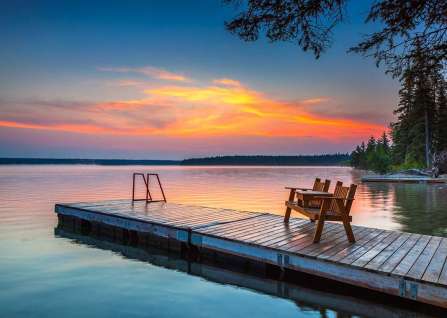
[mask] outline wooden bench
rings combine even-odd
[[[348,187],[344,187],[342,182],[337,182],[333,195],[322,192],[319,195],[317,191],[296,191],[294,195],[298,197],[297,201],[291,200],[284,202],[287,208],[286,213],[284,218],[284,222],[288,223],[290,215],[287,211],[292,210],[296,211],[308,217],[313,222],[317,221],[314,237],[314,242],[316,243],[320,241],[325,221],[340,221],[343,223],[349,242],[355,242],[355,238],[350,223],[353,218],[349,215],[356,191],[357,185],[352,184]],[[308,204],[307,202],[311,202],[314,200],[320,200],[322,205],[318,208]]]
[[[330,184],[330,180],[326,179],[323,183],[320,178],[316,178],[315,180],[312,188],[289,187],[285,188],[290,190],[289,198],[288,201],[292,203],[295,199],[297,190],[298,191],[313,191],[328,192],[329,190]],[[309,201],[309,205],[313,207],[318,208],[321,206],[321,200],[314,200],[310,202]],[[292,209],[290,207],[286,206],[285,218],[285,222],[288,222],[291,212]]]

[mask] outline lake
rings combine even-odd
[[[139,251],[129,247],[57,230],[57,218],[53,211],[54,203],[131,198],[131,173],[135,171],[159,173],[168,201],[181,203],[283,214],[284,202],[288,195],[285,186],[311,186],[315,177],[332,179],[332,189],[336,180],[358,183],[362,172],[346,167],[214,167],[142,166],[25,165],[20,166],[0,166],[0,312],[2,317],[77,317],[81,316],[102,317],[117,316],[146,317],[210,317],[245,317],[249,315],[259,317],[304,317],[375,316],[379,311],[382,316],[407,315],[406,308],[399,305],[393,306],[373,300],[358,300],[351,295],[341,295],[336,291],[315,289],[311,286],[289,285],[286,290],[296,291],[296,298],[277,292],[269,292],[277,282],[226,271],[217,266],[192,263],[176,256],[166,255],[161,251]],[[371,183],[359,185],[352,212],[354,224],[419,233],[447,236],[447,185]]]

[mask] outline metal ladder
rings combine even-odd
[[[146,203],[155,202],[167,202],[163,188],[160,181],[159,175],[155,173],[133,173],[132,192],[132,202],[137,201],[146,201]],[[156,177],[157,181],[162,194],[163,198],[162,200],[154,200],[150,192],[149,185],[150,177]],[[146,193],[145,198],[143,198],[139,199],[135,198],[135,193],[136,177],[140,175],[143,179],[144,184],[146,189]]]

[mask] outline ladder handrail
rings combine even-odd
[[[146,203],[155,202],[167,202],[165,194],[158,174],[156,173],[138,173],[134,172],[133,174],[132,185],[132,202],[137,201],[146,201]],[[153,200],[150,191],[149,186],[150,176],[155,176],[157,179],[158,184],[162,194],[163,198],[162,200]],[[136,199],[135,196],[135,181],[137,176],[141,176],[143,179],[144,184],[146,189],[146,192],[145,199]]]

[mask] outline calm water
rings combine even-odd
[[[55,230],[56,218],[53,212],[54,203],[107,199],[130,198],[130,174],[134,171],[159,172],[169,201],[210,206],[269,212],[283,214],[282,202],[287,198],[286,185],[310,186],[316,176],[346,182],[359,182],[360,172],[344,167],[110,167],[86,166],[0,166],[0,317],[76,317],[83,316],[100,317],[119,316],[152,317],[228,317],[268,317],[272,316],[285,317],[386,316],[407,315],[406,309],[357,299],[326,291],[322,293],[307,287],[290,286],[297,296],[286,298],[275,292],[277,283],[266,280],[243,277],[208,266],[188,263],[184,260],[156,252],[143,252],[127,247]],[[447,236],[447,187],[443,185],[395,184],[360,184],[352,212],[354,223],[373,227]]]

